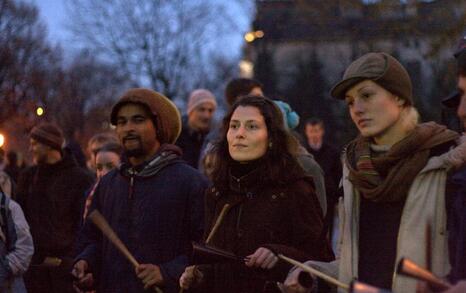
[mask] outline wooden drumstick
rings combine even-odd
[[[205,244],[210,244],[211,241],[223,221],[224,218],[226,214],[230,208],[230,204],[225,204],[220,213],[216,221],[207,238],[205,242]]]
[[[209,234],[205,242],[205,244],[209,244],[216,233],[222,222],[226,214],[229,210],[231,206],[230,204],[225,204],[222,209],[214,225],[209,233]],[[185,289],[181,288],[180,288],[179,293],[183,293]]]
[[[129,261],[135,268],[139,266],[139,263],[129,251],[124,243],[120,239],[114,231],[110,226],[106,220],[98,210],[94,210],[87,216],[102,232],[109,240]],[[161,289],[155,286],[154,288],[156,292],[160,293],[164,292]]]
[[[341,288],[347,291],[349,291],[350,287],[346,284],[316,269],[297,261],[281,254],[277,254],[277,257],[282,260],[300,268],[304,271],[314,275],[318,277],[331,284]]]

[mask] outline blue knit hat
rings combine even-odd
[[[283,115],[285,124],[285,128],[292,129],[296,128],[299,124],[300,118],[298,114],[294,111],[293,111],[288,103],[281,101],[277,100],[273,100],[273,101],[280,109]]]

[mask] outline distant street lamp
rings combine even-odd
[[[255,39],[259,39],[264,37],[264,32],[262,30],[259,30],[255,31],[248,32],[244,35],[244,39],[249,43],[253,42]]]
[[[4,135],[0,133],[0,147],[4,147],[3,146],[5,142],[5,136]]]
[[[42,116],[44,113],[45,112],[43,107],[37,107],[36,112],[37,116]]]
[[[249,78],[253,78],[254,72],[254,66],[252,62],[248,60],[241,60],[239,64],[240,73],[240,77]]]
[[[245,34],[244,39],[247,41],[245,42],[249,42],[249,43],[254,41],[255,39],[255,37],[253,33],[251,32],[249,32]]]

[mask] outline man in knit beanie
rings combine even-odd
[[[31,293],[48,292],[54,293],[63,292],[74,292],[72,282],[68,276],[71,268],[74,255],[72,254],[74,242],[80,225],[81,212],[84,202],[84,193],[93,184],[93,177],[87,172],[78,166],[72,155],[61,149],[64,141],[61,129],[54,124],[42,123],[32,129],[30,133],[30,149],[35,165],[25,170],[19,177],[17,191],[17,200],[23,210],[30,227],[35,249],[30,268],[24,277],[27,291]]]
[[[182,131],[176,143],[183,151],[183,159],[190,165],[195,168],[198,166],[200,151],[206,136],[210,131],[212,122],[217,105],[215,96],[209,91],[205,89],[197,89],[192,91],[189,97],[187,107],[187,115],[183,116],[182,120],[183,122]]]
[[[203,198],[207,183],[206,179],[196,170],[190,167],[180,158],[181,150],[174,144],[181,131],[181,117],[175,104],[161,94],[152,90],[143,88],[134,88],[125,92],[112,108],[111,115],[111,123],[116,126],[116,132],[124,151],[123,161],[118,170],[113,170],[101,178],[90,207],[89,214],[95,209],[99,210],[141,265],[135,269],[107,239],[95,239],[94,235],[99,233],[94,225],[88,221],[84,224],[82,238],[91,240],[80,251],[72,272],[78,279],[76,286],[86,291],[96,285],[97,292],[127,293],[125,292],[142,293],[155,286],[167,293],[178,293],[178,279],[188,264],[191,241],[199,241],[203,234]],[[192,100],[196,102],[205,98],[201,97]]]

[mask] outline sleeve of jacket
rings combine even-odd
[[[27,269],[31,260],[34,250],[33,241],[29,229],[28,223],[27,223],[21,208],[17,203],[12,200],[9,200],[8,230],[10,245],[9,251],[6,255],[2,263],[6,263],[8,266],[8,271],[15,275],[22,275]]]
[[[76,184],[76,189],[74,192],[74,197],[73,201],[74,203],[73,216],[73,220],[75,235],[78,235],[81,227],[82,219],[82,211],[84,210],[84,206],[86,198],[85,194],[87,190],[89,190],[93,185],[95,181],[93,177],[89,173],[82,171],[76,174],[79,175],[79,180]],[[79,240],[75,239],[75,242]]]
[[[75,262],[81,260],[86,260],[92,272],[96,273],[99,271],[100,255],[102,240],[102,234],[95,225],[86,219],[81,229],[77,238],[78,242],[76,244],[75,249],[80,249],[76,251],[77,257],[76,255]],[[99,184],[95,191],[93,200],[90,207],[89,212],[90,214],[94,209],[100,210],[100,204],[102,193],[102,185],[104,184]]]
[[[188,197],[188,209],[187,211],[189,219],[189,241],[200,241],[203,235],[204,221],[204,194],[207,187],[207,180],[203,177],[199,177],[201,180],[193,180],[194,183],[191,186]],[[191,247],[188,247],[184,254],[179,255],[173,259],[160,265],[161,272],[165,282],[165,286],[170,293],[172,289],[178,288],[178,281],[181,275],[189,264],[189,256]]]

